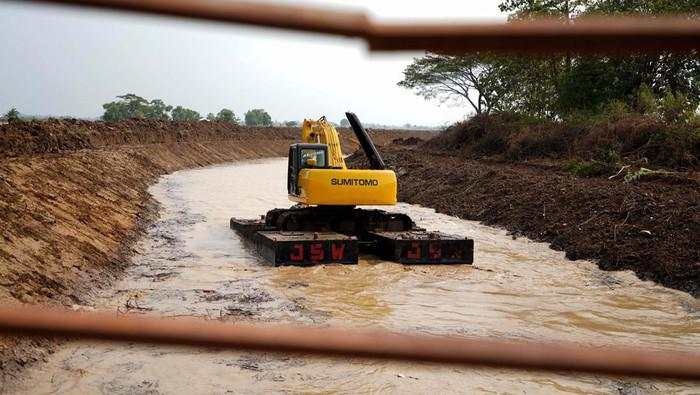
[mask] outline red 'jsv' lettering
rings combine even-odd
[[[421,255],[421,251],[420,244],[421,243],[413,241],[411,245],[411,249],[408,250],[407,253],[406,257],[409,259],[420,259]]]
[[[338,243],[340,244],[332,243],[331,246],[331,251],[332,259],[335,260],[342,260],[344,257],[344,247],[345,247],[344,243]]]
[[[429,244],[429,258],[432,259],[440,259],[441,257],[441,247],[439,243],[433,243]]]
[[[310,257],[311,261],[320,261],[324,259],[324,254],[323,245],[320,243],[315,243],[310,245]]]
[[[302,261],[303,259],[304,248],[303,244],[294,244],[290,253],[290,260],[295,261]]]

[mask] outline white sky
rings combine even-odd
[[[228,107],[239,115],[251,108],[265,108],[275,120],[297,120],[325,115],[338,123],[347,109],[353,111],[366,123],[439,125],[465,118],[467,106],[449,106],[427,101],[395,84],[401,80],[403,69],[417,53],[370,54],[362,41],[285,31],[102,12],[0,2],[0,113],[14,106],[23,114],[64,115],[96,117],[102,114],[101,104],[113,100],[114,96],[128,92],[195,109],[204,115]],[[451,1],[333,0],[308,2],[317,5],[349,6],[365,10],[378,19],[409,18],[449,19],[472,18],[504,19],[497,7],[499,0],[481,1]]]

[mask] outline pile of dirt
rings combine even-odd
[[[277,139],[290,140],[297,139],[300,133],[299,128],[285,127],[252,127],[213,121],[182,122],[136,119],[117,122],[90,121],[73,119],[56,119],[45,121],[34,121],[0,124],[0,158],[53,153],[64,153],[87,149],[101,149],[140,145],[182,143],[190,142],[203,143],[215,141],[247,141],[250,136],[273,140]],[[409,139],[427,135],[427,132],[398,131],[388,130],[374,130],[370,132],[380,145],[389,142],[397,136],[408,136]],[[350,146],[357,143],[353,132],[349,129],[339,129],[342,141]]]
[[[55,121],[13,123],[0,126],[0,293],[0,303],[51,303],[65,306],[84,305],[100,288],[109,284],[118,277],[129,262],[133,242],[157,212],[147,189],[160,175],[187,168],[246,159],[286,156],[289,145],[299,139],[299,130],[292,128],[251,128],[211,122],[179,123],[151,121],[130,121],[115,123],[59,120]],[[0,372],[7,378],[21,366],[41,358],[50,343],[45,340],[19,342],[10,338],[0,338]],[[400,136],[420,135],[412,132],[376,131],[371,134],[379,144],[385,144]],[[359,147],[350,131],[344,130],[341,134],[343,148],[349,151]]]
[[[399,200],[434,208],[440,212],[466,219],[504,227],[515,236],[521,235],[537,241],[550,242],[553,249],[564,251],[569,259],[595,259],[603,270],[632,270],[642,279],[655,281],[666,286],[686,291],[696,296],[700,295],[700,201],[699,183],[689,177],[683,182],[669,183],[664,180],[645,179],[640,182],[628,183],[618,179],[576,177],[557,166],[525,163],[516,164],[500,161],[466,159],[455,154],[453,150],[437,150],[428,148],[442,142],[434,140],[416,148],[398,146],[386,147],[382,154],[385,160],[399,175]],[[358,152],[347,160],[352,167],[366,167],[364,156]]]
[[[417,137],[409,137],[407,138],[399,138],[392,140],[392,144],[397,145],[405,145],[407,146],[416,145],[425,141]]]
[[[646,167],[684,171],[696,169],[700,158],[700,124],[669,124],[651,116],[633,115],[617,118],[606,118],[586,123],[560,122],[537,120],[511,114],[480,115],[451,126],[435,138],[426,143],[427,148],[441,151],[452,150],[464,157],[474,159],[485,158],[515,162],[537,159],[571,160],[600,163],[602,167],[600,174],[617,170],[616,164],[643,162]]]

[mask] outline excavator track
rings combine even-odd
[[[284,231],[330,231],[347,234],[360,235],[367,231],[408,231],[416,228],[415,224],[408,215],[397,213],[388,213],[382,210],[359,209],[352,206],[320,206],[316,207],[302,206],[294,206],[289,209],[275,209],[268,212],[265,217],[265,225]]]
[[[386,260],[407,264],[469,264],[473,262],[473,240],[437,232],[430,232],[416,226],[409,216],[399,213],[390,213],[382,210],[337,206],[306,207],[296,206],[288,209],[273,209],[259,220],[251,220],[231,218],[230,226],[253,244],[257,251],[275,266],[288,265],[308,265],[332,263],[356,264],[360,253],[372,254]]]

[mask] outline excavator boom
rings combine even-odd
[[[339,135],[334,126],[327,121],[325,116],[316,121],[305,119],[302,126],[301,138],[302,142],[312,144],[325,144],[328,148],[328,161],[329,167],[336,168],[346,169],[346,165],[344,160],[340,142]]]

